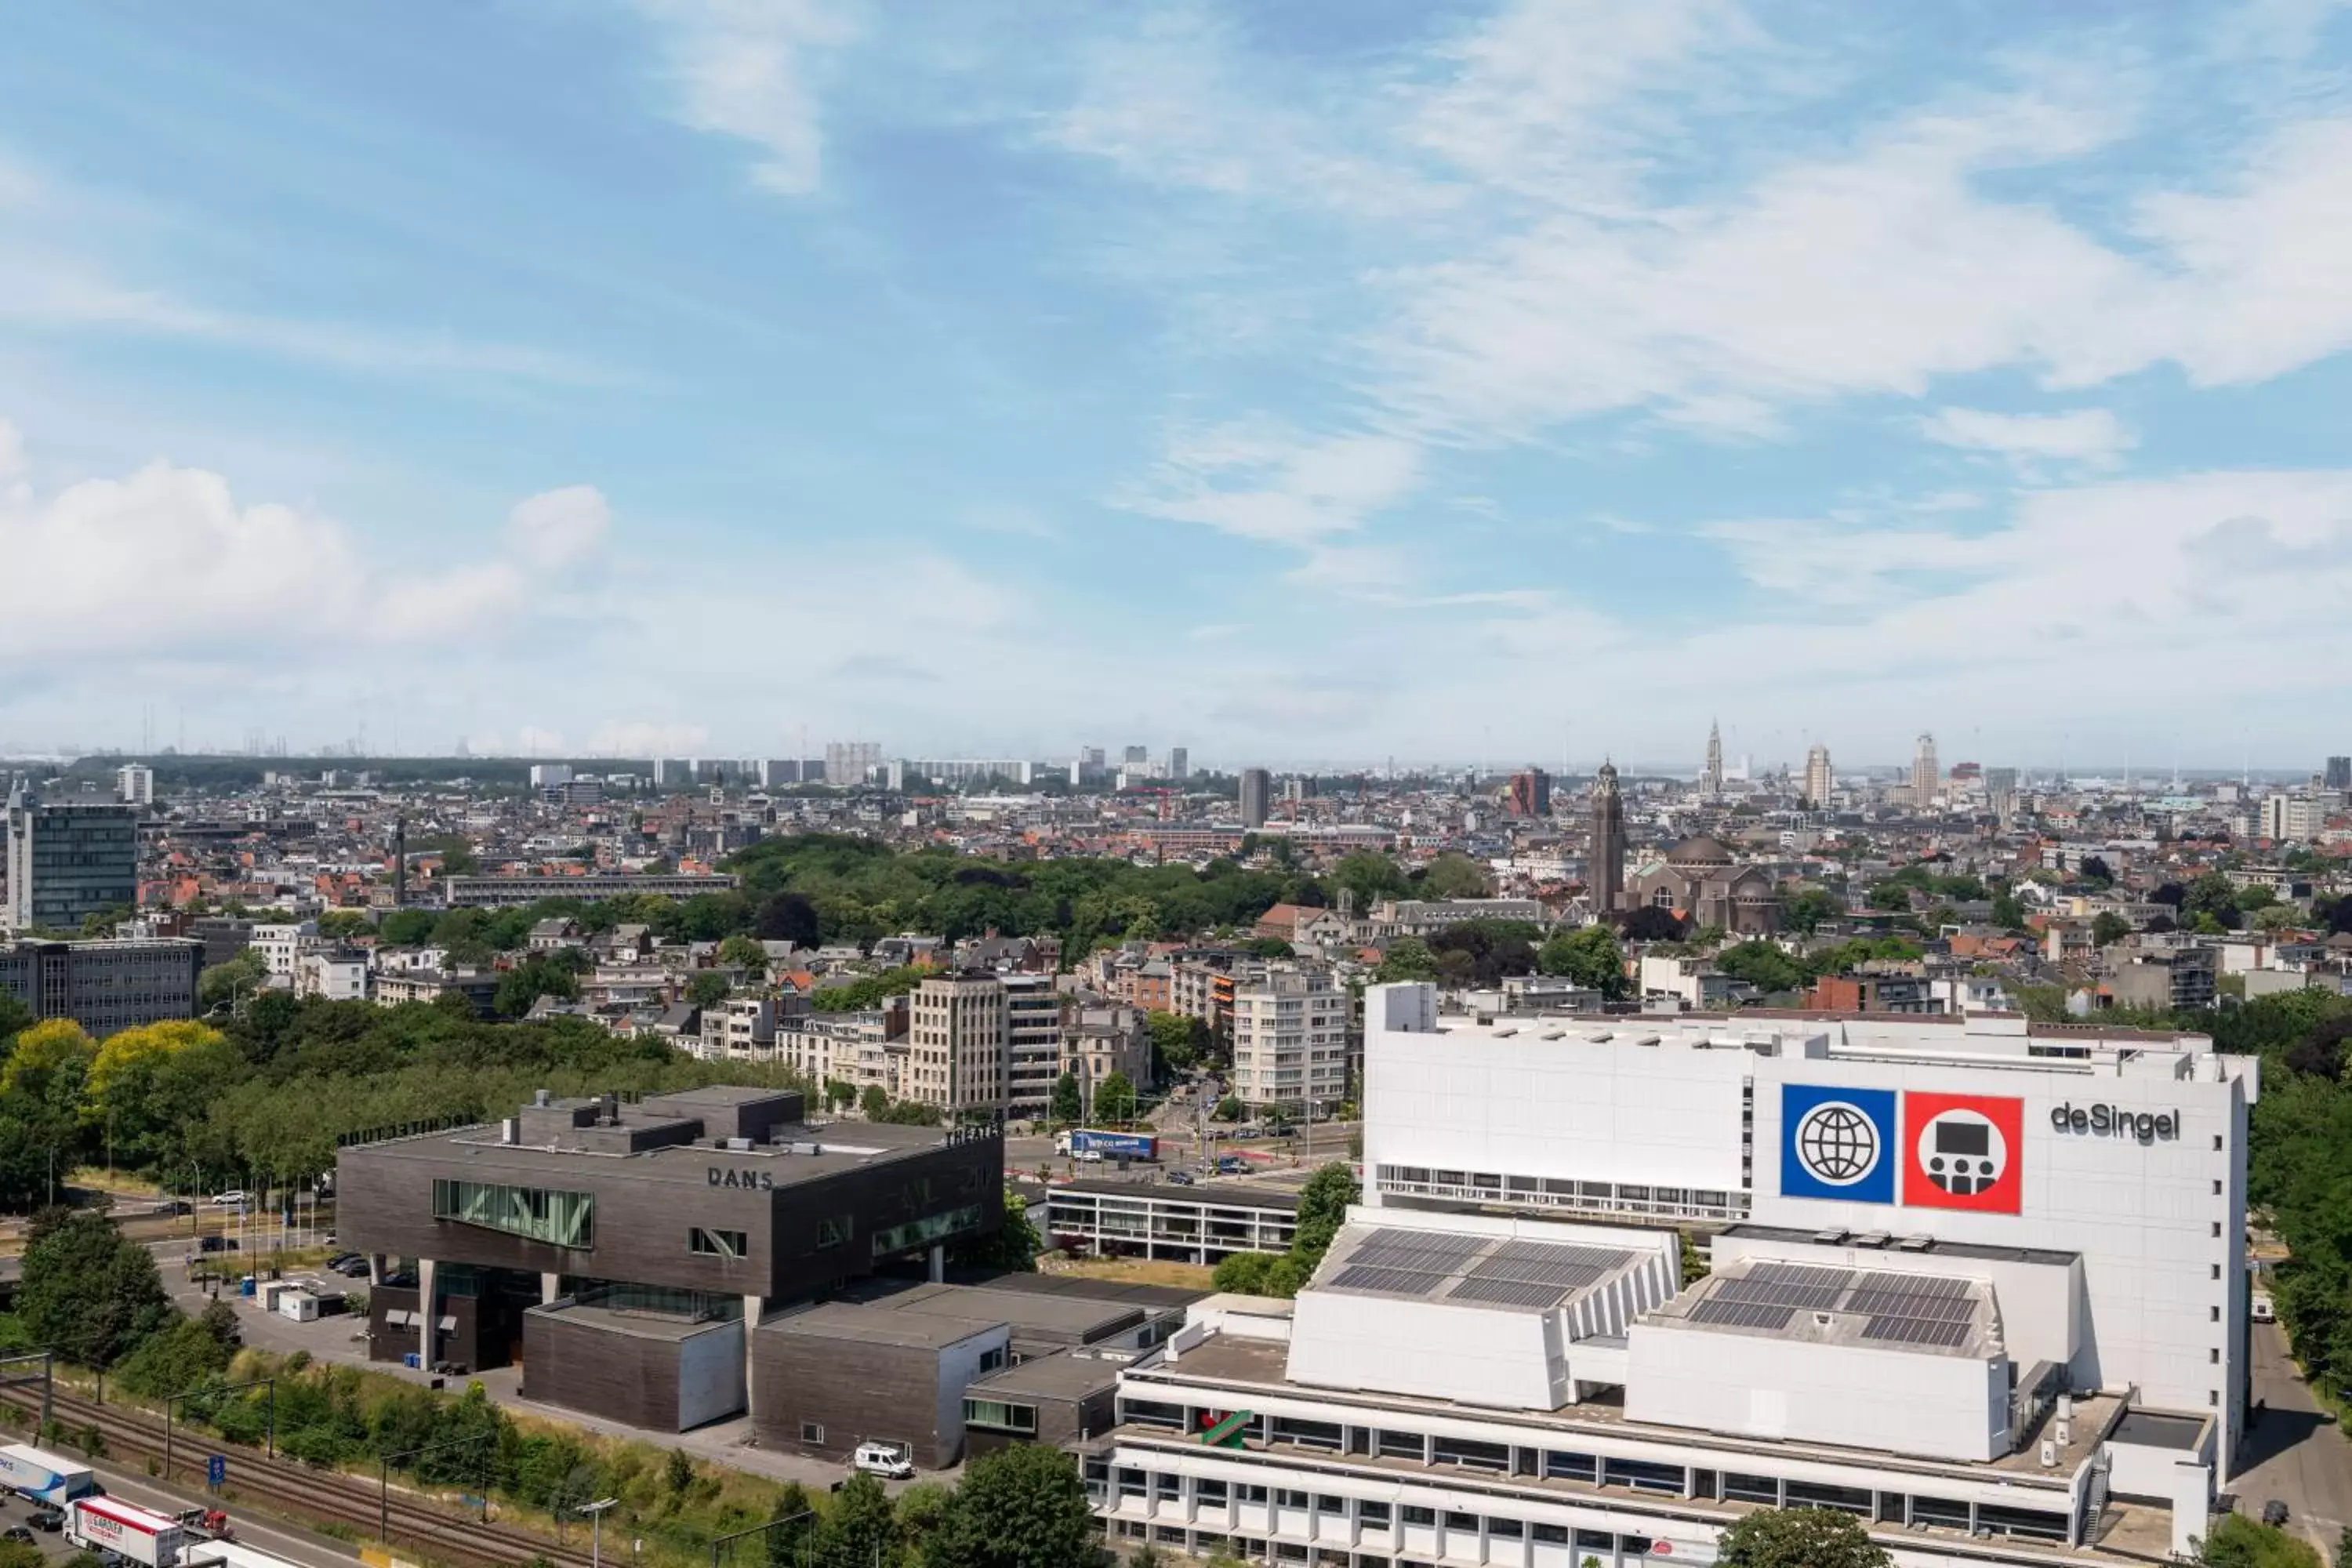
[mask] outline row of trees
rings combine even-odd
[[[1301,1187],[1293,1246],[1284,1254],[1248,1252],[1233,1254],[1217,1264],[1212,1281],[1219,1291],[1285,1298],[1294,1297],[1314,1273],[1345,1220],[1348,1206],[1360,1200],[1360,1186],[1350,1165],[1334,1162],[1317,1170]]]
[[[0,993],[0,1206],[21,1211],[48,1200],[79,1164],[104,1164],[143,1173],[180,1191],[224,1180],[265,1190],[314,1177],[331,1166],[338,1135],[404,1121],[506,1114],[542,1086],[565,1094],[611,1089],[647,1093],[727,1081],[803,1087],[787,1068],[695,1062],[656,1039],[625,1039],[577,1018],[501,1026],[477,1020],[464,1005],[412,1005],[393,1008],[263,992],[222,1026],[174,1021],[120,1032],[99,1043],[67,1020],[34,1022]]]

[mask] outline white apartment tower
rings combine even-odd
[[[1824,744],[1815,743],[1810,749],[1806,762],[1803,788],[1805,805],[1815,809],[1823,809],[1829,805],[1834,786],[1834,781],[1829,751]]]
[[[151,806],[153,803],[153,771],[144,764],[130,763],[117,770],[118,798],[124,804],[135,806]]]
[[[1257,979],[1236,986],[1233,1007],[1234,1093],[1249,1106],[1278,1106],[1289,1110],[1328,1110],[1344,1098],[1347,1087],[1348,996],[1325,972],[1277,966]]]
[[[1052,974],[1011,973],[999,977],[1003,989],[1006,1026],[1006,1110],[1015,1116],[1042,1117],[1050,1112],[1053,1088],[1061,1071],[1062,1041],[1061,1001]]]
[[[938,1106],[949,1112],[1003,1110],[1006,1101],[1008,1042],[1006,986],[994,973],[976,973],[923,980],[912,994],[904,1099]]]

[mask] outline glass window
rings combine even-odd
[[[1786,1486],[1787,1506],[1824,1508],[1848,1512],[1865,1519],[1872,1517],[1875,1503],[1874,1494],[1868,1489],[1843,1488],[1791,1480]]]
[[[1684,1467],[1628,1459],[1611,1458],[1603,1467],[1602,1484],[1626,1487],[1643,1491],[1679,1496],[1684,1492],[1686,1479]]]
[[[1225,1481],[1219,1479],[1202,1479],[1195,1481],[1194,1488],[1197,1500],[1203,1505],[1222,1506],[1228,1501],[1228,1487]]]
[[[985,1398],[967,1397],[963,1402],[964,1420],[968,1426],[988,1429],[1034,1435],[1037,1429],[1036,1409],[1034,1405]]]
[[[1343,1446],[1344,1429],[1339,1424],[1278,1416],[1272,1421],[1270,1434],[1272,1440],[1286,1442],[1338,1452]]]
[[[1315,1511],[1320,1514],[1343,1515],[1346,1511],[1346,1500],[1339,1496],[1318,1495],[1315,1500]]]
[[[1979,1504],[1977,1511],[1977,1527],[1998,1535],[2007,1535],[2037,1540],[2062,1542],[2065,1540],[2067,1521],[2065,1514],[1988,1504]]]
[[[593,1199],[591,1194],[437,1178],[433,1183],[434,1217],[476,1226],[574,1249],[590,1249],[593,1244]]]
[[[1780,1500],[1779,1483],[1776,1478],[1727,1471],[1722,1473],[1722,1493],[1725,1500],[1764,1504],[1778,1507]]]
[[[1532,1526],[1533,1538],[1538,1543],[1566,1545],[1570,1542],[1570,1531],[1568,1527],[1544,1523],[1537,1523]]]
[[[1491,1518],[1487,1521],[1487,1532],[1490,1539],[1516,1540],[1523,1538],[1525,1529],[1523,1522],[1516,1520]]]
[[[1307,1509],[1310,1501],[1309,1495],[1302,1490],[1284,1489],[1276,1492],[1276,1506],[1286,1508]]]
[[[1928,1497],[1915,1496],[1910,1499],[1910,1521],[1915,1523],[1965,1531],[1970,1528],[1969,1506],[1963,1501]]]
[[[689,1230],[689,1251],[696,1254],[740,1260],[748,1256],[748,1235],[742,1230],[721,1229],[693,1226]]]
[[[1181,1500],[1182,1489],[1182,1477],[1173,1473],[1159,1473],[1154,1476],[1153,1488],[1154,1497],[1161,1500]]]
[[[1594,1456],[1559,1451],[1546,1451],[1544,1458],[1544,1475],[1549,1479],[1566,1479],[1591,1482],[1597,1479],[1597,1462]]]
[[[958,1232],[977,1228],[982,1216],[979,1205],[966,1205],[947,1212],[908,1222],[878,1231],[872,1237],[872,1255],[878,1258],[925,1246]]]
[[[1444,1527],[1450,1531],[1475,1532],[1478,1527],[1478,1517],[1466,1512],[1449,1510],[1444,1515]]]
[[[1238,1501],[1264,1505],[1268,1500],[1268,1489],[1261,1485],[1237,1484],[1236,1493]]]
[[[1130,1424],[1160,1426],[1181,1431],[1184,1424],[1185,1413],[1182,1406],[1171,1404],[1136,1399],[1123,1401],[1120,1407],[1122,1419]]]
[[[1391,1515],[1390,1504],[1379,1501],[1362,1501],[1358,1504],[1358,1515],[1360,1521],[1367,1527],[1384,1528],[1391,1522]]]
[[[801,1438],[804,1443],[823,1444],[824,1440],[824,1428],[821,1424],[803,1420],[801,1424]]]
[[[1403,1523],[1409,1526],[1433,1526],[1437,1521],[1435,1511],[1429,1508],[1412,1505],[1402,1505],[1402,1519]]]
[[[1407,1458],[1418,1461],[1425,1458],[1425,1440],[1421,1434],[1396,1432],[1383,1429],[1377,1434],[1377,1447],[1380,1457]]]
[[[855,1217],[853,1214],[836,1216],[820,1217],[817,1223],[816,1247],[820,1251],[842,1246],[855,1235]]]
[[[1434,1439],[1432,1451],[1433,1462],[1500,1472],[1508,1469],[1511,1452],[1507,1445],[1443,1436]]]

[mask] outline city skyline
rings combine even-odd
[[[0,549],[40,587],[0,623],[0,745],[140,747],[249,730],[488,752],[772,752],[785,727],[919,736],[935,754],[1055,753],[1069,732],[1188,733],[1222,753],[1368,758],[1522,752],[1679,758],[1720,712],[1729,755],[1895,757],[1924,724],[1955,754],[2227,768],[2341,751],[2329,714],[2352,663],[2352,484],[2330,413],[2347,389],[2346,30],[2325,9],[2181,5],[2132,25],[2016,5],[1818,26],[1702,0],[1617,15],[1535,5],[1376,5],[1274,16],[1212,1],[1147,10],[935,5],[892,22],[850,2],[644,4],[472,12],[427,30],[394,5],[134,17],[85,6],[30,10],[0,63]],[[2183,725],[2180,712],[2226,701],[2226,726]]]

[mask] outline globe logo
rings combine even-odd
[[[1812,1108],[1799,1124],[1795,1143],[1799,1159],[1809,1173],[1826,1185],[1846,1186],[1864,1180],[1876,1167],[1881,1154],[1880,1141],[1873,1121],[1850,1102],[1828,1101]]]

